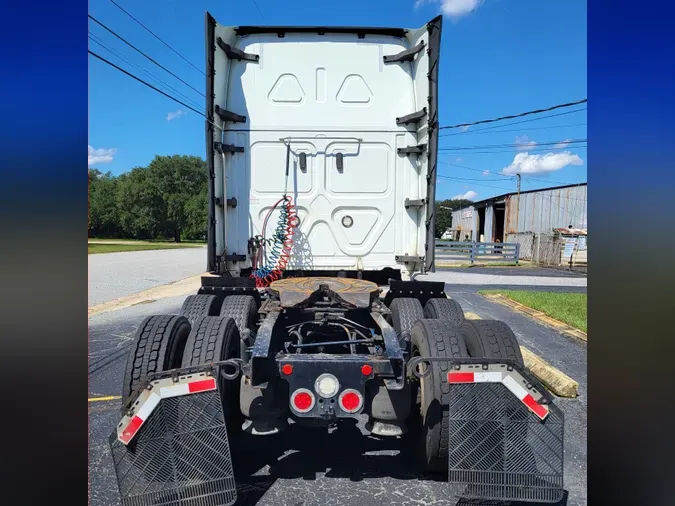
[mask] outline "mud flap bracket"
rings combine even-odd
[[[238,378],[240,374],[240,363],[234,360],[221,362],[217,370],[211,365],[185,370],[166,371],[160,379],[149,378],[144,389],[131,398],[124,417],[110,435],[109,442],[122,506],[147,506],[160,504],[164,506],[183,506],[201,504],[217,506],[231,506],[237,501],[237,494],[226,423],[219,386],[223,381]]]
[[[500,359],[469,359],[459,360],[415,357],[407,364],[414,376],[427,377],[432,367],[419,368],[421,363],[444,362],[448,364],[447,381],[450,386],[447,410],[448,422],[448,479],[452,495],[471,500],[514,501],[545,503],[557,503],[563,498],[564,415],[552,402],[552,397],[531,375],[512,360]]]

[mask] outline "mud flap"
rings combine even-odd
[[[449,405],[448,478],[451,491],[457,498],[470,499],[555,503],[563,498],[563,455],[564,417],[562,412],[550,402],[550,396],[523,371],[510,366],[491,364],[455,366],[456,370],[448,375],[451,384]]]
[[[124,418],[110,436],[109,441],[121,499],[121,506],[228,506],[236,503],[237,495],[229,443],[221,397],[213,377],[194,375],[186,377],[154,381],[140,395]]]

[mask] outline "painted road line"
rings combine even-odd
[[[582,331],[556,319],[552,318],[544,313],[519,303],[504,296],[499,294],[485,294],[483,296],[494,302],[504,305],[519,313],[524,314],[536,320],[565,334],[583,341],[587,343],[587,334]]]
[[[88,317],[107,312],[117,310],[144,303],[150,303],[163,298],[192,294],[196,294],[197,290],[201,287],[201,278],[206,274],[199,274],[199,275],[156,287],[106,302],[92,306],[88,308]]]
[[[101,397],[98,397],[88,398],[88,402],[99,402],[117,400],[123,398],[120,396],[105,396]]]
[[[578,382],[568,376],[525,347],[520,345],[521,352],[525,367],[554,394],[560,397],[573,398],[578,396]],[[475,313],[471,312],[464,312],[466,320],[478,320],[482,318]]]

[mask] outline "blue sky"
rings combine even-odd
[[[318,25],[421,26],[439,13],[444,13],[439,84],[440,125],[451,125],[522,112],[587,97],[586,32],[586,1],[494,0],[385,0],[326,2],[303,0],[276,1],[266,0],[220,1],[147,0],[143,2],[115,1],[203,71],[204,65],[204,11],[208,10],[221,24]],[[587,138],[585,104],[534,116],[468,128],[442,131],[439,146],[439,173],[437,198],[442,199],[465,195],[476,200],[516,190],[514,173],[521,172],[523,190],[585,181],[587,177],[586,142],[564,145],[563,141]],[[190,154],[205,157],[204,118],[89,56],[89,160],[92,167],[118,174],[150,162],[156,154]],[[162,64],[199,91],[204,92],[204,76],[119,10],[110,0],[90,0],[89,13]],[[100,41],[179,91],[201,110],[204,98],[139,55],[89,19],[89,31]],[[152,83],[142,71],[90,40],[89,49]]]

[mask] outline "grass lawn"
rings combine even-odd
[[[549,316],[587,333],[587,294],[579,293],[547,292],[512,290],[484,290],[479,292],[482,294],[500,294],[524,305],[542,312]]]
[[[200,243],[184,243],[162,242],[139,241],[121,240],[90,240],[88,243],[88,254],[108,253],[119,252],[168,249],[189,248],[204,246]]]

